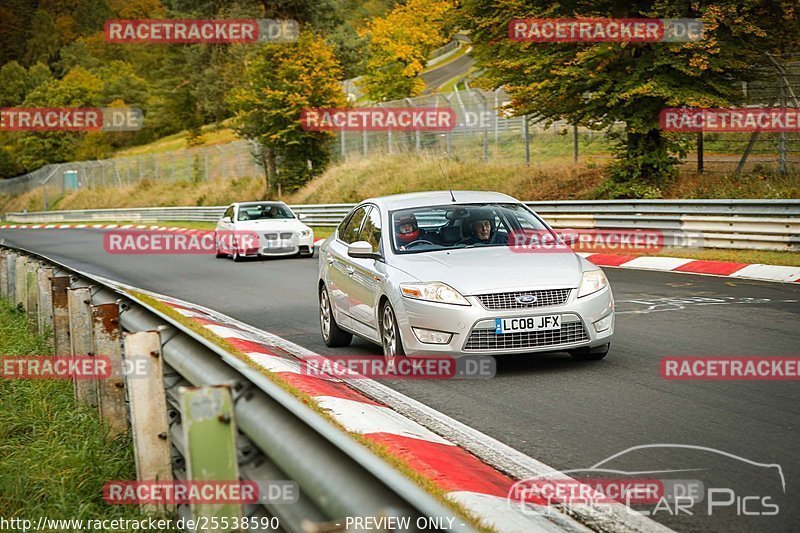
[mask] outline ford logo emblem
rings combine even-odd
[[[537,297],[534,295],[527,294],[529,295],[519,295],[515,297],[516,302],[520,304],[532,304],[537,302]]]

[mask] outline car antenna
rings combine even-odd
[[[448,178],[442,167],[440,161],[438,164],[439,169],[446,181],[448,180]],[[456,203],[456,200],[453,194],[453,193],[452,189],[449,190],[451,197],[452,203]]]

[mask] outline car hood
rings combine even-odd
[[[245,231],[279,231],[283,230],[292,231],[300,231],[308,227],[297,219],[258,219],[260,220],[242,221],[236,221],[235,226],[236,230]]]
[[[464,249],[399,255],[393,256],[391,265],[422,281],[440,281],[446,283],[465,295],[542,288],[574,288],[579,286],[582,273],[580,257],[571,251],[555,253],[527,253],[515,252],[504,246],[502,247]]]

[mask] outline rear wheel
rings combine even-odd
[[[320,290],[319,295],[319,307],[321,332],[325,343],[328,347],[338,347],[347,346],[351,343],[353,335],[341,329],[336,322],[327,289],[324,285]]]
[[[384,356],[388,364],[392,365],[396,363],[397,358],[405,355],[397,323],[396,316],[388,300],[383,303],[381,315],[381,337]]]
[[[584,348],[573,350],[569,352],[572,358],[583,361],[594,360],[601,360],[608,354],[610,347],[610,343],[594,348]]]

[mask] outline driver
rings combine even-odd
[[[472,232],[471,236],[463,242],[468,245],[483,244],[507,244],[507,239],[506,235],[496,231],[495,218],[493,211],[489,209],[481,209],[471,212],[468,224]]]
[[[399,214],[395,219],[395,230],[396,240],[401,249],[405,249],[405,247],[413,242],[423,240],[431,240],[427,232],[419,227],[416,217],[413,213]]]

